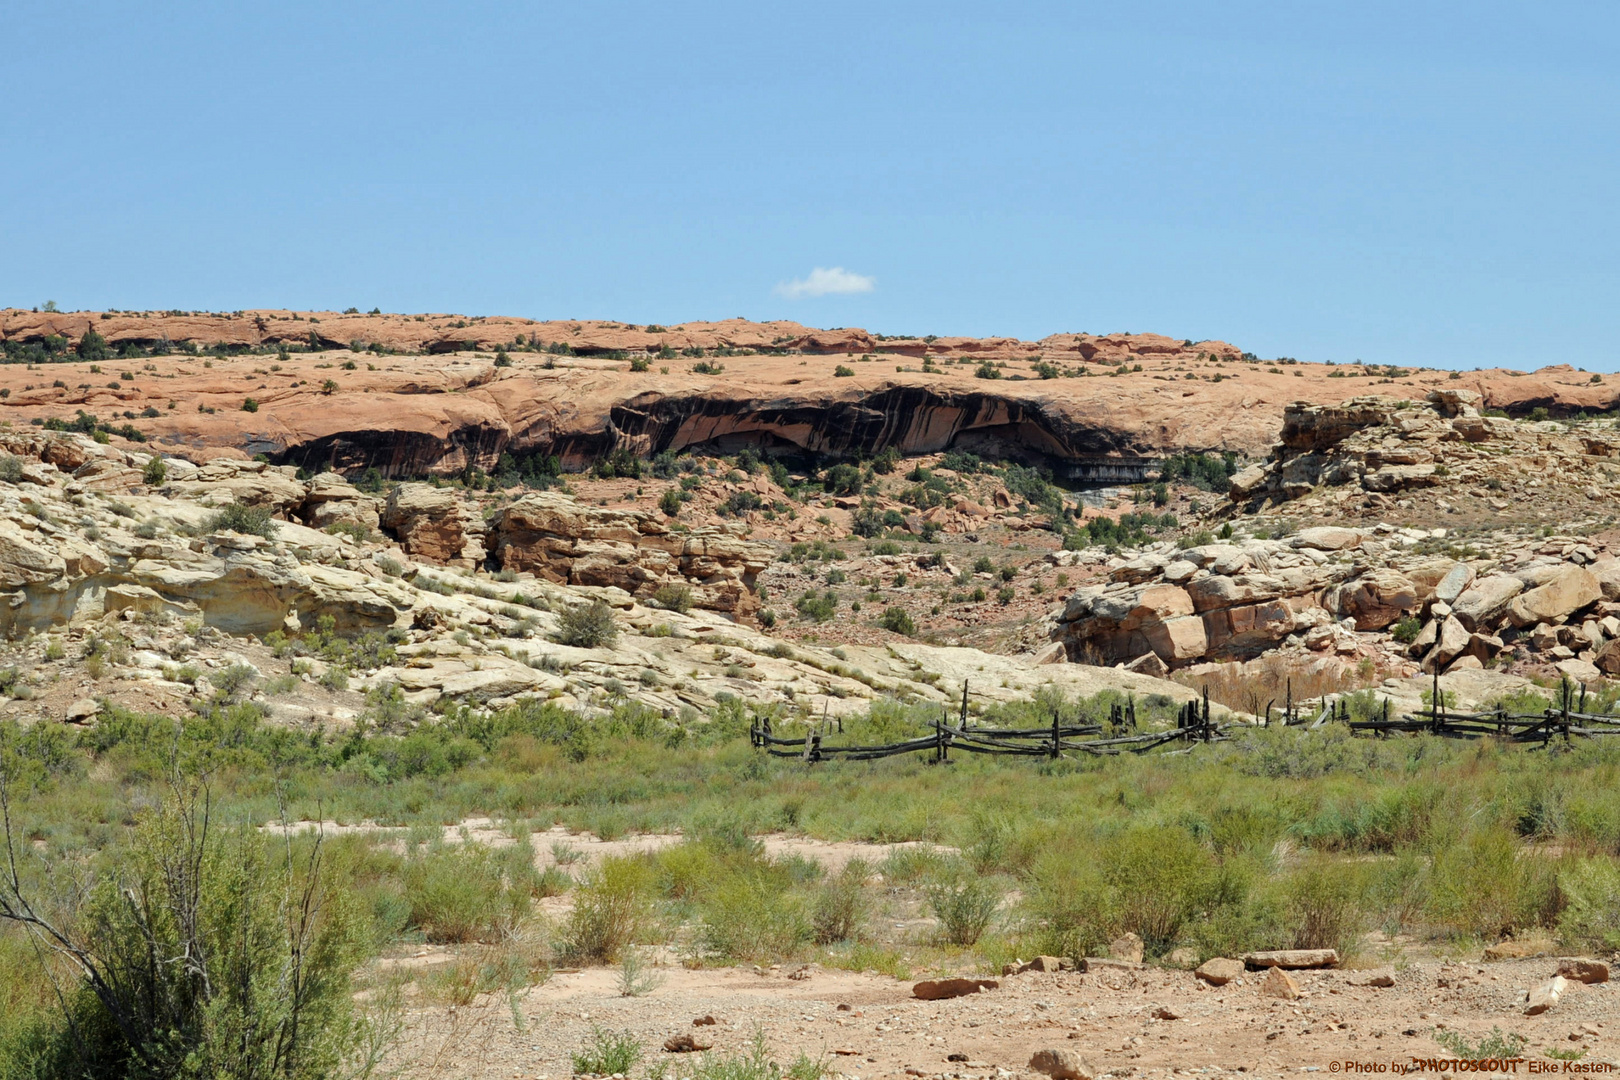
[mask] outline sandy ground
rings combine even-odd
[[[1397,971],[1393,988],[1354,986],[1365,973],[1338,971],[1300,973],[1301,999],[1287,1002],[1262,996],[1254,973],[1219,990],[1202,984],[1191,972],[1150,968],[1116,973],[1031,973],[1002,978],[996,990],[946,1001],[917,1001],[909,984],[876,975],[797,967],[696,969],[661,968],[664,984],[642,998],[619,995],[617,969],[560,972],[512,1002],[495,995],[462,1009],[426,1009],[408,1014],[402,1051],[411,1076],[560,1080],[571,1073],[570,1054],[588,1044],[594,1027],[632,1032],[649,1050],[634,1076],[665,1060],[678,1070],[695,1059],[658,1049],[672,1035],[693,1034],[725,1054],[745,1050],[756,1029],[763,1030],[774,1056],[785,1063],[802,1050],[845,1077],[1004,1077],[1029,1073],[1029,1056],[1043,1047],[1075,1050],[1113,1077],[1235,1072],[1261,1077],[1301,1071],[1350,1072],[1347,1063],[1383,1065],[1386,1071],[1414,1070],[1411,1059],[1453,1056],[1432,1038],[1435,1029],[1454,1029],[1475,1042],[1495,1026],[1528,1037],[1526,1057],[1559,1072],[1620,1067],[1620,994],[1613,985],[1571,985],[1555,1009],[1539,1017],[1523,1016],[1523,991],[1553,976],[1557,960],[1544,958],[1483,964],[1420,963]],[[1583,1054],[1571,1065],[1545,1056],[1553,1049]],[[713,1015],[718,1023],[695,1028],[693,1019]]]

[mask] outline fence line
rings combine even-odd
[[[939,719],[926,721],[932,733],[880,745],[840,745],[826,741],[835,723],[841,735],[843,723],[824,717],[820,729],[797,739],[775,736],[769,718],[756,719],[750,729],[750,743],[773,757],[799,759],[808,764],[837,760],[863,761],[924,752],[935,763],[949,763],[951,752],[1056,759],[1082,754],[1111,757],[1123,752],[1143,753],[1178,742],[1187,746],[1167,753],[1188,753],[1199,744],[1227,740],[1229,731],[1249,725],[1212,722],[1207,686],[1200,699],[1182,704],[1175,729],[1105,737],[1102,723],[1063,723],[1055,710],[1049,728],[997,728],[972,726],[968,711],[968,683],[964,681],[959,717],[954,727],[946,710]],[[1384,699],[1382,719],[1351,720],[1347,698],[1324,700],[1314,717],[1294,703],[1290,680],[1285,707],[1279,719],[1284,726],[1304,726],[1314,731],[1331,721],[1344,722],[1352,733],[1383,738],[1393,734],[1427,733],[1455,738],[1494,738],[1546,747],[1555,739],[1620,735],[1620,717],[1585,712],[1587,689],[1563,682],[1558,704],[1539,713],[1508,713],[1501,707],[1493,711],[1448,712],[1436,676],[1431,706],[1392,720],[1388,699]],[[1110,706],[1110,727],[1114,732],[1136,729],[1135,698]],[[1267,705],[1262,726],[1270,726],[1273,702]]]

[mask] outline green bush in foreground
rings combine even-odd
[[[497,942],[510,933],[530,909],[531,898],[540,888],[540,876],[534,865],[534,851],[526,835],[515,844],[498,849],[470,841],[452,844],[437,844],[416,853],[407,861],[404,876],[412,924],[420,928],[429,941],[446,943]]]
[[[627,1076],[636,1063],[644,1056],[644,1048],[631,1032],[612,1032],[594,1025],[591,1044],[572,1056],[573,1074],[578,1075]]]
[[[1620,869],[1613,861],[1604,859],[1582,859],[1559,877],[1559,887],[1567,904],[1559,920],[1559,930],[1569,944],[1595,949],[1620,950]]]
[[[610,963],[617,962],[624,948],[638,939],[648,927],[653,914],[654,880],[650,866],[640,858],[606,857],[583,877],[575,891],[574,904],[565,929],[564,948],[567,954],[580,961]]]
[[[141,814],[132,843],[100,871],[74,912],[41,909],[31,888],[12,879],[0,894],[0,919],[29,922],[46,941],[74,957],[74,973],[64,997],[24,1018],[7,1017],[11,1028],[0,1041],[0,1069],[8,1076],[100,1076],[314,1078],[369,1075],[390,1030],[357,1010],[350,980],[363,955],[364,926],[339,877],[324,865],[320,844],[279,845],[255,829],[225,829],[212,822],[209,793],[178,778],[161,806]],[[48,921],[34,921],[41,910],[51,911]]]

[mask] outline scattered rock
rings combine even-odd
[[[1352,973],[1346,980],[1350,986],[1358,986],[1384,988],[1393,987],[1396,983],[1393,968],[1380,968],[1371,970]]]
[[[1144,955],[1144,944],[1141,938],[1133,932],[1128,932],[1110,943],[1109,950],[1110,959],[1126,961],[1133,964],[1142,964]]]
[[[1167,1007],[1162,1006],[1154,1010],[1152,1015],[1158,1019],[1168,1021],[1180,1020],[1182,1015]]]
[[[1553,979],[1530,990],[1524,1012],[1528,1016],[1541,1015],[1556,1006],[1568,983],[1564,977],[1556,975]]]
[[[1109,971],[1120,972],[1132,972],[1141,969],[1143,965],[1139,962],[1111,958],[1089,957],[1080,960],[1080,970],[1089,973],[1093,973]]]
[[[1506,939],[1485,948],[1483,958],[1487,961],[1495,961],[1524,958],[1543,954],[1544,950],[1531,941],[1524,940]]]
[[[1282,967],[1270,967],[1260,986],[1260,991],[1263,996],[1287,1000],[1296,1000],[1300,995],[1298,984]]]
[[[81,698],[72,702],[68,707],[65,714],[65,719],[69,722],[77,723],[89,721],[99,715],[100,705],[94,698]]]
[[[1074,971],[1078,967],[1073,959],[1044,955],[1039,955],[1027,963],[1019,966],[1019,973],[1028,971],[1043,972]]]
[[[1168,964],[1185,969],[1189,969],[1197,966],[1199,955],[1197,951],[1186,947],[1178,947],[1167,954],[1165,959]]]
[[[663,1044],[663,1048],[666,1052],[675,1053],[685,1053],[706,1051],[712,1048],[713,1041],[701,1041],[688,1032],[670,1037]]]
[[[1245,953],[1242,959],[1249,968],[1256,969],[1269,968],[1306,969],[1336,967],[1340,959],[1335,949],[1297,949],[1293,950],[1274,950]]]
[[[704,1026],[713,1026],[718,1023],[717,1018],[710,1013],[701,1017],[695,1018],[692,1022],[693,1027]],[[842,1005],[838,1008],[848,1012],[848,1007]]]
[[[1585,984],[1595,984],[1607,982],[1610,977],[1609,965],[1603,961],[1577,958],[1560,959],[1557,972],[1558,976]]]
[[[1206,961],[1195,970],[1195,977],[1213,986],[1224,986],[1242,975],[1246,969],[1243,962],[1235,959],[1217,957]]]
[[[914,997],[924,1000],[938,1000],[958,997],[998,989],[999,980],[984,978],[948,978],[936,980],[923,980],[914,984],[912,990]]]
[[[1035,1052],[1030,1059],[1028,1066],[1032,1071],[1044,1074],[1056,1080],[1094,1080],[1099,1074],[1095,1066],[1074,1051],[1062,1049],[1046,1049]]]

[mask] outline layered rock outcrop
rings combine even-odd
[[[500,511],[492,521],[495,557],[503,569],[532,572],[558,583],[618,587],[635,596],[649,597],[665,584],[688,585],[694,606],[738,613],[757,608],[754,581],[773,556],[770,546],[743,538],[744,527],[685,529],[653,514],[592,507],[551,491],[529,494]]]
[[[1589,428],[1573,431],[1556,422],[1521,424],[1505,417],[1480,415],[1480,394],[1460,389],[1431,390],[1422,404],[1381,396],[1359,397],[1335,404],[1292,403],[1285,410],[1281,436],[1267,460],[1240,471],[1231,480],[1229,496],[1234,503],[1249,508],[1298,499],[1319,490],[1350,487],[1382,498],[1422,487],[1492,484],[1499,491],[1504,480],[1537,479],[1520,475],[1528,468],[1543,470],[1557,461],[1558,469],[1544,479],[1567,485],[1612,483],[1611,464],[1620,453],[1620,434]]]
[[[484,522],[478,509],[451,490],[424,483],[401,483],[390,492],[380,518],[383,526],[396,535],[405,551],[414,557],[438,564],[470,568],[481,565],[486,555]]]
[[[1431,538],[1426,531],[1384,528],[1364,531],[1333,527],[1307,528],[1289,539],[1206,545],[1181,551],[1161,544],[1129,560],[1115,559],[1107,583],[1080,588],[1067,602],[1053,631],[1072,661],[1128,665],[1137,670],[1175,669],[1207,661],[1245,660],[1285,644],[1354,653],[1370,634],[1387,643],[1399,622],[1403,626],[1395,645],[1430,671],[1464,663],[1480,665],[1509,649],[1550,660],[1571,676],[1595,678],[1598,672],[1620,673],[1620,559],[1602,557],[1589,545],[1564,538],[1501,558],[1465,562],[1410,550]]]

